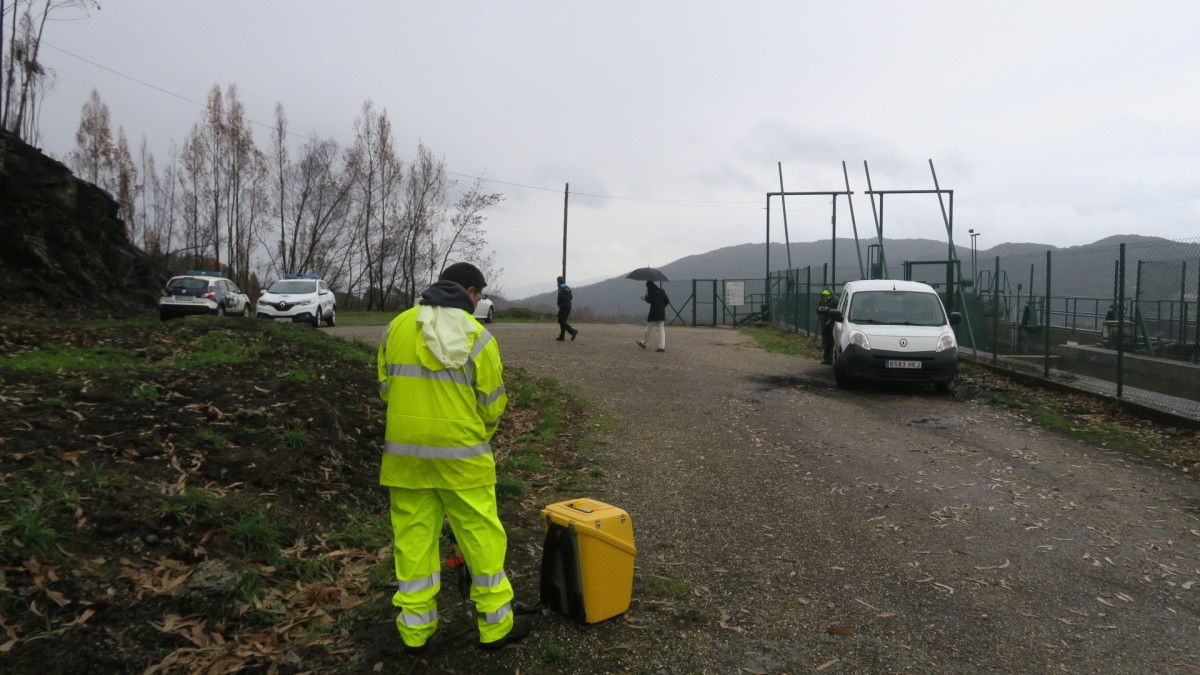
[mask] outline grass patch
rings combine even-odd
[[[1011,411],[1044,428],[1082,441],[1092,445],[1164,462],[1191,470],[1200,469],[1200,433],[1147,422],[1131,415],[1103,400],[1080,394],[1052,392],[1012,382],[1002,374],[966,361],[962,365],[959,374],[980,387],[979,399],[990,405]]]
[[[543,647],[543,660],[553,666],[561,668],[566,665],[569,659],[568,652],[566,648],[554,641],[547,641]]]
[[[667,600],[682,601],[692,596],[692,589],[686,582],[673,578],[656,575],[649,575],[645,581],[644,594],[649,597]]]
[[[376,551],[390,545],[392,541],[392,532],[386,514],[367,512],[343,506],[339,527],[328,534],[327,540],[333,548],[360,548],[372,551]]]
[[[278,432],[278,437],[281,443],[287,447],[295,449],[302,447],[309,442],[308,432],[304,429],[285,429]]]
[[[261,557],[268,560],[276,559],[279,555],[279,543],[282,538],[282,531],[260,510],[255,510],[241,516],[238,520],[234,522],[230,530],[230,536],[232,540],[240,549],[244,557]]]
[[[128,370],[137,369],[143,365],[142,359],[131,350],[112,347],[83,347],[47,342],[36,350],[0,355],[0,367],[20,372],[44,372],[48,373],[108,370]]]
[[[283,378],[287,380],[300,383],[306,383],[316,379],[316,373],[315,369],[309,368],[298,368],[287,373]]]
[[[528,495],[529,491],[529,485],[525,480],[510,476],[504,476],[497,479],[495,489],[498,501],[519,501]]]
[[[502,468],[507,471],[532,473],[543,468],[545,463],[540,450],[538,448],[529,446],[519,446],[507,457],[502,461]]]
[[[61,536],[50,524],[44,513],[42,508],[30,501],[21,500],[6,515],[6,522],[0,525],[0,538],[6,544],[13,539],[12,544],[32,549],[42,554],[48,554]]]
[[[83,472],[80,477],[85,486],[94,492],[99,492],[105,489],[111,483],[111,478],[103,464],[97,463],[91,463]]]
[[[269,323],[263,325],[265,331],[287,342],[300,345],[316,352],[324,357],[358,365],[371,365],[375,363],[376,350],[373,346],[360,342],[353,342],[330,336],[324,333],[302,325]],[[338,314],[338,322],[342,323],[342,313]]]
[[[228,438],[219,433],[206,428],[201,428],[197,430],[196,437],[198,443],[205,446],[212,447],[223,447],[228,445]]]
[[[383,311],[369,311],[355,310],[353,311],[339,311],[337,314],[337,322],[339,326],[380,326],[381,328],[389,323],[394,318],[398,315],[398,312]]]
[[[744,327],[740,329],[752,337],[757,345],[768,352],[822,359],[823,352],[819,341],[809,337],[769,327]]]
[[[135,398],[140,401],[147,402],[151,402],[156,400],[161,397],[162,392],[157,386],[151,385],[140,385],[134,388],[133,393]]]
[[[216,515],[220,509],[219,501],[214,497],[198,489],[189,488],[182,493],[164,500],[159,505],[159,515],[166,520],[182,525],[187,525],[198,519],[205,519]]]
[[[267,353],[268,347],[260,341],[254,340],[255,334],[243,331],[237,333],[227,329],[209,331],[194,342],[193,349],[168,361],[171,367],[187,369],[196,369],[219,364],[237,364],[248,363],[258,359]]]

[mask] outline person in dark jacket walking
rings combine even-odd
[[[650,338],[652,331],[657,325],[659,331],[658,352],[664,352],[666,347],[665,318],[665,308],[671,303],[664,290],[657,286],[651,281],[646,281],[646,294],[642,299],[650,305],[647,320],[647,325],[643,339],[636,342],[644,350]]]
[[[558,321],[560,328],[560,333],[556,340],[562,342],[565,338],[565,334],[570,333],[572,342],[576,338],[578,331],[572,327],[566,322],[572,308],[572,291],[566,283],[564,276],[558,276],[556,280],[558,287],[557,295],[558,317]]]

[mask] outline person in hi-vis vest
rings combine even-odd
[[[480,643],[485,650],[495,650],[528,635],[531,617],[513,614],[513,590],[504,570],[507,539],[497,511],[495,461],[489,444],[507,404],[500,353],[496,341],[472,315],[487,282],[479,269],[468,263],[456,263],[444,269],[437,282],[422,292],[419,304],[395,317],[384,332],[378,353],[377,370],[381,397],[387,404],[385,446],[381,462],[380,483],[389,489],[397,589],[392,601],[400,612],[395,622],[408,653],[422,653],[438,625],[436,595],[441,586],[439,546],[443,517],[448,519],[471,574],[470,596],[476,609]]]

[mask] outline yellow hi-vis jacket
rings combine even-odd
[[[454,307],[419,305],[399,314],[386,328],[378,350],[377,369],[381,398],[387,402],[385,446],[381,464],[380,484],[393,487],[460,490],[495,485],[495,464],[489,443],[507,403],[500,354],[496,341],[471,314]]]

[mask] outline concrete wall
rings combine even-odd
[[[1200,400],[1200,366],[1176,360],[1149,357],[1125,353],[1124,358],[1124,383],[1130,386],[1193,400]],[[1117,353],[1113,350],[1083,345],[1073,346],[1053,345],[1053,353],[1062,357],[1055,367],[1079,374],[1113,381],[1117,372]]]

